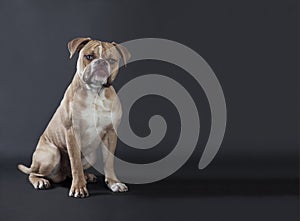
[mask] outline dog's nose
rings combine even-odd
[[[107,62],[103,59],[98,59],[95,63],[100,66],[102,67],[107,66]]]

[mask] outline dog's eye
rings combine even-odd
[[[85,55],[85,57],[86,59],[91,61],[92,60],[94,59],[94,55]]]
[[[118,60],[111,58],[109,60],[108,58],[108,62],[111,64],[113,64]]]

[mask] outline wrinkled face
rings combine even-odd
[[[121,56],[116,47],[112,43],[102,42],[96,40],[92,40],[85,45],[80,51],[79,56],[77,63],[77,72],[82,80],[89,86],[93,88],[99,88],[103,86],[109,86],[114,79],[118,71],[119,63]]]

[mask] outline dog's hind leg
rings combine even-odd
[[[60,167],[61,156],[60,152],[57,147],[51,144],[43,143],[44,144],[39,144],[36,150],[33,155],[32,159],[32,163],[30,169],[31,171],[29,175],[29,179],[30,183],[34,186],[35,189],[46,189],[50,187],[50,180],[54,182],[60,182],[66,178],[61,174]]]

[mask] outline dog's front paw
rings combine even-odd
[[[84,198],[89,196],[89,194],[85,184],[82,185],[78,184],[72,184],[72,185],[69,192],[69,196],[71,196],[77,198]]]
[[[105,181],[109,189],[114,192],[124,192],[128,191],[128,187],[123,183],[119,181],[107,180]]]

